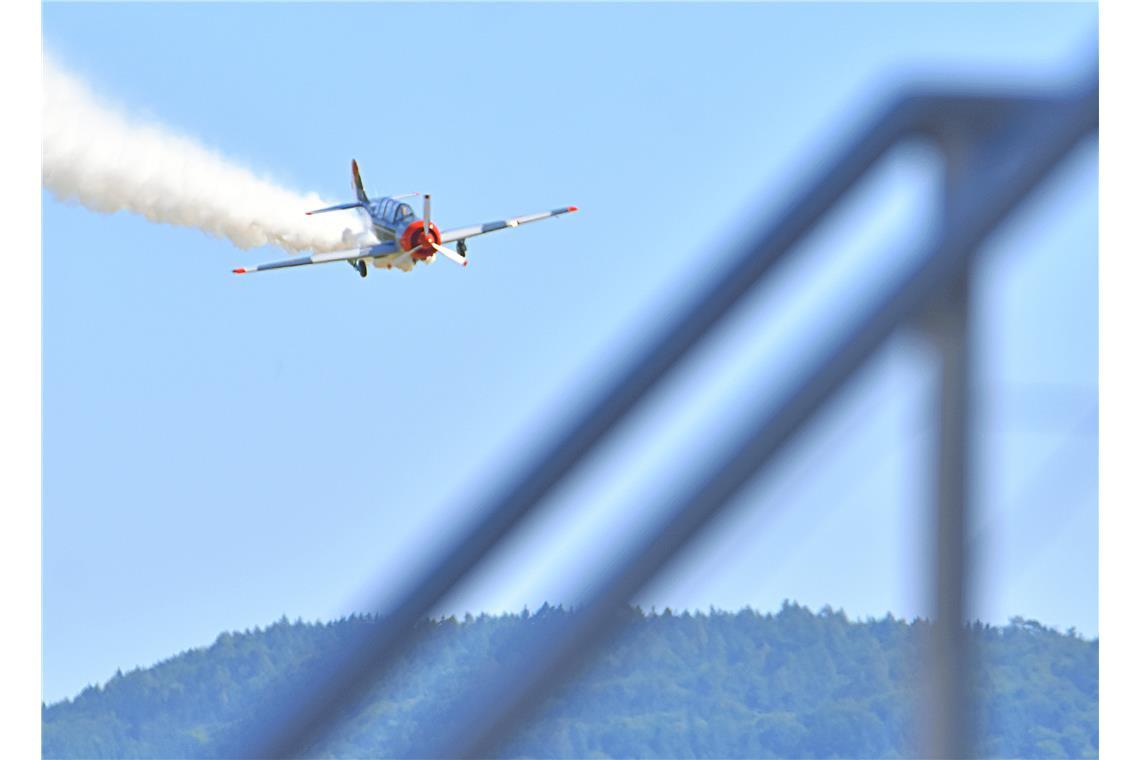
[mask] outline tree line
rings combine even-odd
[[[500,750],[504,757],[595,758],[914,757],[922,754],[916,713],[920,697],[919,678],[931,627],[926,620],[874,619],[855,621],[827,606],[817,612],[787,601],[777,613],[645,611],[629,607],[623,631],[587,668],[543,705],[529,725]],[[329,623],[277,622],[263,629],[221,634],[211,646],[187,651],[152,667],[121,673],[71,699],[42,708],[44,757],[225,757],[249,729],[258,708],[310,681],[323,660],[384,619],[354,616]],[[1098,753],[1098,642],[1015,617],[1007,626],[971,625],[968,630],[977,663],[973,678],[979,751],[987,757],[1095,757]],[[524,637],[565,625],[573,611],[547,606],[533,613],[452,617],[422,622],[416,646],[349,716],[331,740],[312,751],[325,757],[413,757],[448,719],[455,702],[470,689],[481,689],[483,674],[514,660]]]

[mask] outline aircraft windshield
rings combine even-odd
[[[398,220],[403,220],[404,218],[413,216],[414,214],[409,204],[400,204],[396,212],[395,218]]]

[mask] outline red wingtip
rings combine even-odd
[[[307,211],[306,210],[305,215],[312,215],[313,212],[311,211]]]
[[[571,206],[567,208],[568,212],[575,212],[579,210],[577,206]]]
[[[247,273],[248,270],[245,268],[237,268],[231,271],[236,274],[240,274]]]

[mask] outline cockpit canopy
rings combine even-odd
[[[406,203],[402,203],[390,198],[384,198],[379,202],[378,213],[382,219],[394,225],[400,224],[408,221],[414,218],[415,214],[411,206]]]

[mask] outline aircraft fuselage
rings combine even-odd
[[[429,239],[437,243],[441,240],[440,230],[433,221],[425,233],[425,222],[415,214],[410,205],[393,198],[385,197],[375,200],[370,200],[364,205],[371,219],[372,231],[381,242],[397,241],[402,253],[417,261],[428,261],[434,259],[436,252],[430,245]],[[397,257],[401,254],[393,254]]]

